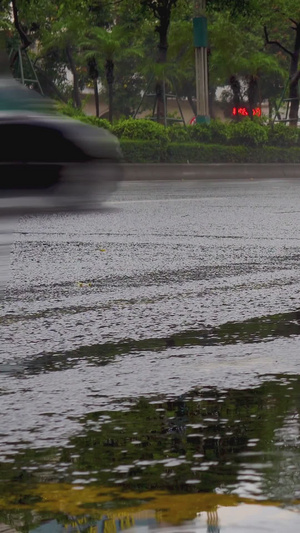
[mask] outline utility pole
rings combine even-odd
[[[195,57],[196,85],[196,108],[197,110],[196,123],[207,123],[210,121],[208,99],[208,72],[207,49],[208,43],[207,20],[205,14],[206,0],[194,0],[194,12],[193,25],[194,35]]]

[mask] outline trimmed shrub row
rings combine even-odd
[[[125,161],[130,162],[171,162],[175,163],[198,162],[208,163],[229,162],[255,162],[266,163],[287,162],[300,163],[300,129],[289,127],[285,124],[265,125],[262,120],[251,120],[246,118],[237,123],[213,120],[208,124],[200,124],[184,127],[179,123],[166,128],[162,125],[148,119],[131,119],[121,120],[111,125],[107,120],[87,115],[69,105],[58,107],[60,112],[89,124],[107,129],[119,138]]]
[[[244,160],[247,156],[247,148],[240,146],[232,147],[213,144],[212,145],[197,143],[170,143],[167,149],[166,160],[173,163],[187,163],[185,162],[194,163],[235,163]]]
[[[143,119],[138,120],[130,119],[121,121],[111,126],[111,131],[120,139],[158,140],[164,145],[171,142],[182,143],[198,143],[213,144],[229,146],[245,146],[249,147],[272,146],[287,147],[300,146],[300,129],[296,128],[291,128],[284,124],[277,123],[272,126],[251,120],[247,118],[238,123],[228,122],[222,122],[218,120],[214,120],[209,124],[200,124],[185,127],[177,124],[166,128],[162,125],[152,121]]]
[[[134,163],[157,163],[165,161],[166,157],[166,147],[162,151],[159,141],[148,141],[138,140],[121,139],[120,144],[123,155],[125,162]]]
[[[130,163],[156,163],[160,162],[177,163],[300,163],[300,147],[292,147],[282,148],[266,146],[267,147],[258,147],[234,146],[210,145],[202,143],[169,143],[165,148],[161,148],[158,141],[148,141],[121,139],[120,143],[123,154],[124,161]]]

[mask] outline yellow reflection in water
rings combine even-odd
[[[249,504],[258,504],[257,500],[244,499],[234,495],[221,495],[210,493],[172,494],[161,491],[153,491],[140,493],[132,492],[122,492],[116,488],[91,486],[87,487],[76,486],[67,484],[42,484],[27,492],[27,495],[36,500],[34,504],[18,504],[15,496],[0,498],[0,509],[7,510],[33,509],[37,512],[58,513],[80,518],[88,513],[90,519],[99,520],[104,517],[113,521],[117,519],[123,521],[127,526],[134,521],[141,512],[147,512],[160,523],[165,522],[176,526],[186,520],[194,520],[198,514],[204,512],[208,513],[208,523],[217,523],[217,516],[216,512],[219,507],[233,507],[243,502]],[[266,505],[279,506],[280,502],[259,502],[259,505]]]

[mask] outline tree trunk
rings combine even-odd
[[[273,108],[272,100],[270,99],[268,99],[268,123],[269,125],[272,124],[272,120]]]
[[[24,50],[30,46],[31,42],[24,31],[20,23],[18,14],[18,10],[16,0],[12,0],[12,6],[14,22],[14,25],[19,34],[22,43],[22,47]]]
[[[299,108],[299,104],[298,87],[299,77],[296,75],[294,75],[290,82],[289,91],[290,108],[289,113],[289,126],[293,127],[297,127],[298,114]]]
[[[168,31],[170,23],[172,7],[176,6],[177,0],[160,0],[155,2],[151,1],[153,11],[159,22],[156,27],[156,30],[159,36],[157,63],[161,64],[165,64],[167,60],[168,42]],[[157,121],[165,125],[166,125],[166,115],[167,115],[165,90],[165,80],[159,79],[161,80],[157,80],[156,87],[157,115]]]
[[[97,67],[97,63],[95,57],[92,57],[88,62],[89,71],[89,75],[93,82],[94,96],[96,113],[96,117],[99,117],[99,101],[98,82],[99,72]]]
[[[72,50],[70,46],[66,46],[66,53],[69,63],[70,69],[72,73],[73,77],[73,99],[74,105],[77,109],[81,107],[81,100],[79,90],[79,79],[78,74],[77,72]]]
[[[96,113],[96,117],[99,117],[100,115],[99,98],[98,83],[97,79],[94,79],[93,81],[94,91],[95,105]]]
[[[238,112],[239,107],[240,109],[241,103],[241,88],[240,83],[236,76],[232,74],[229,81],[230,85],[233,95],[233,105],[235,109],[236,107],[236,114],[234,117],[236,121],[240,121],[240,116]]]
[[[155,91],[156,95],[157,111],[157,122],[166,125],[166,116],[167,112],[166,107],[165,86],[165,83],[162,79],[157,81]],[[160,39],[158,47],[158,56],[157,63],[166,63],[167,57],[167,51],[168,47],[167,38],[167,28],[166,31],[160,31]]]
[[[109,105],[109,122],[112,123],[113,121],[113,84],[111,83],[109,83],[108,87]]]
[[[42,89],[44,93],[45,94],[51,98],[58,97],[62,102],[67,103],[67,99],[59,90],[54,83],[40,67],[35,64],[35,68],[37,72],[40,83],[41,83]]]
[[[167,57],[168,43],[167,36],[171,18],[172,7],[176,6],[178,0],[141,0],[141,4],[146,6],[151,9],[155,17],[158,22],[155,29],[159,36],[158,52],[157,63],[166,63]],[[156,95],[157,113],[157,121],[164,124],[166,123],[166,115],[167,111],[166,109],[165,86],[165,80],[159,79],[156,83],[155,91]]]
[[[113,93],[114,73],[114,64],[113,60],[109,59],[107,59],[105,64],[106,78],[108,86],[109,107],[109,120],[111,124],[113,120]]]
[[[215,111],[214,106],[216,99],[216,87],[210,87],[210,88],[208,96],[209,112],[209,116],[212,118],[210,119],[215,119]]]
[[[289,121],[290,119],[289,125],[293,127],[297,127],[299,104],[298,84],[299,80],[298,68],[300,45],[300,24],[296,24],[296,35],[294,47],[294,51],[291,58],[290,73],[290,77],[289,96],[290,102]]]
[[[299,102],[298,85],[300,77],[300,71],[298,71],[299,56],[300,50],[300,23],[290,18],[290,20],[293,24],[292,28],[296,34],[294,44],[294,48],[293,53],[289,50],[279,42],[275,40],[275,41],[269,39],[266,25],[264,28],[265,35],[265,39],[267,44],[274,44],[281,48],[284,52],[290,56],[291,60],[290,66],[289,87],[289,102],[290,106],[289,111],[289,126],[293,127],[297,127],[299,106]]]
[[[198,115],[197,114],[196,106],[191,94],[188,94],[187,97],[189,104],[194,114],[194,115]]]
[[[257,78],[251,75],[248,79],[248,91],[247,89],[248,97],[248,113],[251,120],[253,120],[253,111],[257,104],[257,100],[258,88]]]

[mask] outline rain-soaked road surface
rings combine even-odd
[[[169,532],[290,532],[298,530],[300,505],[300,266],[300,181],[234,181],[198,182],[124,182],[99,213],[73,215],[34,216],[21,219],[16,232],[6,300],[1,302],[0,333],[0,524],[7,524],[19,531],[56,532],[164,531]]]

